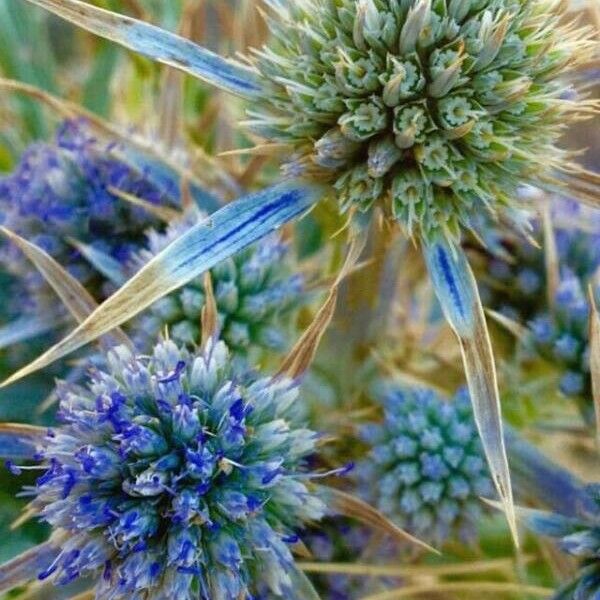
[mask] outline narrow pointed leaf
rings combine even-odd
[[[352,239],[344,265],[332,285],[326,299],[310,325],[282,362],[278,374],[293,379],[301,375],[308,370],[318,349],[321,339],[333,318],[337,301],[339,285],[352,270],[364,249],[366,238],[362,237]]]
[[[435,291],[447,319],[459,339],[475,419],[489,466],[491,475],[503,504],[504,510],[516,545],[519,545],[514,510],[513,497],[504,438],[497,378],[490,338],[475,279],[469,264],[461,247],[452,247],[447,241],[438,241],[424,247],[425,258]]]
[[[29,459],[33,458],[37,451],[39,445],[43,442],[44,438],[47,434],[47,429],[30,425],[10,423],[0,423],[0,457],[4,458],[25,459]]]
[[[556,294],[559,284],[560,278],[558,253],[555,234],[550,207],[546,205],[542,207],[542,216],[544,236],[544,255],[547,284],[547,295],[548,305],[552,307],[555,305]]]
[[[21,317],[5,325],[0,327],[0,350],[15,344],[26,341],[51,331],[65,324],[54,315],[40,315],[38,316],[27,316]]]
[[[114,284],[118,286],[122,285],[127,279],[119,262],[109,255],[88,244],[84,243],[72,238],[68,238],[69,243],[78,250],[85,259],[101,274]]]
[[[1,385],[7,385],[46,366],[117,327],[136,315],[162,297],[197,277],[217,264],[303,213],[320,198],[322,191],[320,187],[293,181],[278,185],[240,199],[222,208],[206,220],[196,225],[158,254],[121,288],[100,306],[73,332],[37,359],[16,373]]]
[[[358,520],[360,522],[389,535],[400,541],[415,544],[435,554],[440,554],[439,551],[432,547],[428,544],[405,531],[392,522],[379,511],[369,504],[358,498],[345,492],[334,488],[319,486],[320,491],[327,500],[327,504],[334,513]]]
[[[523,438],[508,426],[505,437],[515,491],[521,502],[531,503],[536,506],[542,506],[566,516],[576,516],[580,510],[584,509],[593,512],[594,508],[594,501],[585,490],[585,484],[573,474],[545,456],[540,450]]]
[[[223,90],[244,97],[254,97],[261,89],[257,73],[241,64],[226,59],[184,38],[147,23],[76,0],[26,0],[80,27],[157,61],[179,69]]]
[[[539,534],[554,537],[562,537],[571,533],[581,525],[580,519],[570,517],[547,511],[528,508],[516,505],[515,512],[517,518],[531,530]],[[501,503],[484,498],[484,502],[493,508],[503,510]]]
[[[19,247],[28,258],[33,263],[56,293],[77,322],[82,322],[97,306],[95,300],[83,286],[49,255],[37,246],[20,237],[20,236],[0,225],[0,232]],[[131,343],[125,334],[118,329],[114,334],[120,343],[130,345]]]
[[[167,206],[157,205],[111,186],[109,186],[108,191],[124,201],[136,206],[144,209],[151,215],[167,223],[181,218],[182,214],[180,211]]]
[[[593,287],[591,284],[589,290],[590,314],[589,325],[590,331],[589,335],[590,343],[590,368],[592,384],[592,396],[594,405],[596,421],[596,438],[600,449],[600,316],[597,306]]]
[[[8,591],[24,583],[37,579],[37,574],[47,568],[55,557],[57,552],[48,541],[35,547],[18,556],[10,561],[0,566],[0,594]]]

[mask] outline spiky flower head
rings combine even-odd
[[[65,385],[60,390],[60,417],[65,425],[50,434],[41,452],[48,470],[37,480],[32,505],[52,527],[59,555],[40,576],[63,584],[83,575],[97,578],[96,598],[115,600],[123,598],[234,600],[253,597],[258,583],[265,584],[274,597],[296,598],[291,585],[295,569],[289,545],[297,539],[296,531],[322,516],[325,504],[311,491],[310,474],[305,468],[304,458],[315,451],[317,434],[294,423],[292,406],[298,394],[296,384],[284,378],[253,378],[234,372],[225,344],[210,342],[199,355],[191,355],[170,341],[159,344],[151,356],[136,358],[123,346],[108,353],[106,371],[94,371],[88,388]]]
[[[561,586],[554,596],[552,600],[596,600],[600,594],[600,484],[593,484],[580,491],[581,496],[577,515],[565,515],[558,513],[549,513],[538,511],[525,511],[525,521],[529,528],[538,534],[557,539],[560,549],[581,561],[577,575],[570,581]]]
[[[482,513],[480,497],[491,495],[493,488],[474,421],[467,392],[459,392],[451,402],[445,402],[430,390],[406,387],[390,382],[382,385],[377,392],[377,400],[383,405],[384,417],[382,423],[364,426],[361,436],[371,447],[367,458],[361,467],[365,491],[377,507],[419,538],[439,545],[449,538],[458,537],[466,541],[474,539],[476,524]]]
[[[236,356],[256,355],[263,351],[282,351],[287,347],[289,333],[294,321],[294,309],[298,308],[306,296],[303,275],[294,272],[294,265],[289,246],[275,235],[266,238],[214,267],[210,273],[218,314],[220,336]],[[200,277],[176,292],[158,301],[135,324],[136,335],[147,340],[156,339],[156,334],[168,328],[170,337],[180,344],[195,345],[200,344],[200,317],[206,294],[204,278]],[[204,217],[199,211],[189,211],[183,219],[170,225],[166,232],[150,231],[148,237],[148,248],[140,253],[136,260],[137,266],[145,263]]]
[[[152,204],[174,206],[177,202],[178,186],[176,181],[164,177],[164,172],[154,178],[151,162],[144,166],[132,164],[119,155],[118,147],[95,138],[85,121],[65,121],[59,128],[53,143],[32,145],[24,154],[15,171],[3,179],[0,185],[1,222],[4,226],[45,250],[87,288],[99,300],[106,296],[110,287],[106,278],[85,259],[73,244],[73,240],[89,245],[106,255],[118,265],[122,265],[143,242],[145,229],[159,223],[147,210],[129,203],[111,192],[114,188]],[[34,310],[49,310],[56,306],[55,297],[43,279],[20,252],[10,244],[2,244],[0,248],[0,265],[25,283]],[[20,298],[20,310],[23,310],[23,298]]]
[[[568,86],[556,77],[589,58],[588,32],[563,23],[558,0],[302,0],[294,2],[268,1],[275,15],[268,20],[273,40],[255,56],[255,66],[272,83],[263,96],[262,105],[250,111],[250,126],[259,134],[292,147],[290,168],[331,178],[343,209],[365,210],[379,203],[407,229],[428,238],[441,234],[455,239],[462,227],[469,227],[470,216],[487,208],[496,210],[513,204],[519,182],[547,182],[553,169],[565,168],[570,159],[555,145],[572,113],[586,106],[563,97]]]
[[[525,343],[534,354],[540,356],[559,369],[560,375],[559,389],[562,393],[579,401],[583,416],[591,423],[594,421],[594,409],[591,402],[592,394],[590,366],[589,325],[589,304],[586,291],[580,279],[572,273],[566,272],[563,276],[557,288],[552,309],[542,312],[530,321],[529,326],[530,333]],[[600,298],[600,286],[596,285],[594,289],[596,298]]]
[[[548,281],[543,228],[540,218],[531,220],[532,228],[529,238],[515,233],[508,233],[486,220],[477,230],[489,248],[482,263],[479,279],[481,292],[485,305],[525,325],[548,305]],[[566,276],[576,276],[585,288],[600,267],[600,212],[583,208],[570,201],[555,202],[552,213],[553,231],[559,270]]]

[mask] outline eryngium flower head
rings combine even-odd
[[[85,260],[72,244],[70,238],[91,245],[122,265],[145,240],[144,233],[147,228],[158,223],[147,210],[133,205],[111,193],[110,188],[115,188],[153,204],[174,205],[178,194],[177,181],[171,181],[162,174],[155,178],[150,163],[144,169],[130,164],[117,154],[118,147],[96,139],[84,121],[66,121],[58,130],[53,144],[34,144],[24,154],[15,171],[0,183],[1,220],[3,225],[45,250],[85,286],[99,301],[108,294],[106,279]],[[43,310],[56,305],[55,295],[25,257],[12,245],[0,245],[0,265],[23,281],[31,296],[33,308]]]
[[[250,126],[261,135],[289,145],[293,151],[291,169],[318,172],[320,178],[329,176],[334,182],[343,209],[367,210],[378,201],[407,229],[429,238],[437,234],[456,238],[462,226],[469,227],[470,215],[486,208],[496,210],[514,203],[518,183],[546,181],[552,170],[565,168],[570,160],[555,144],[571,114],[586,106],[564,96],[569,85],[556,77],[589,58],[588,31],[561,23],[562,13],[558,0],[300,0],[293,2],[268,1],[275,15],[268,20],[274,39],[256,55],[255,66],[272,83],[263,96],[262,105],[250,111]]]
[[[378,392],[378,400],[384,407],[383,423],[364,426],[362,437],[372,447],[362,467],[366,493],[378,508],[420,539],[440,545],[448,538],[457,536],[466,541],[473,539],[477,522],[482,513],[480,497],[491,495],[493,489],[474,421],[468,395],[460,391],[451,402],[444,402],[431,390],[404,387],[388,382]]]
[[[508,233],[487,221],[477,230],[490,249],[481,264],[481,273],[479,277],[481,293],[485,305],[523,324],[529,321],[548,306],[548,283],[543,226],[538,218],[532,221],[533,228],[531,234],[538,247],[523,235]],[[571,202],[555,203],[553,214],[554,233],[559,270],[566,275],[577,277],[585,288],[600,267],[600,213],[582,208]],[[580,228],[577,224],[584,225],[587,229]]]
[[[554,299],[553,309],[540,313],[529,322],[530,335],[525,341],[530,350],[557,366],[561,374],[559,386],[562,393],[579,400],[583,416],[592,424],[594,419],[594,409],[591,403],[592,393],[590,368],[589,323],[589,304],[585,289],[580,279],[572,273],[565,272],[559,284]],[[595,285],[596,298],[600,298],[600,287]]]
[[[302,274],[293,274],[294,267],[289,246],[275,235],[264,239],[216,266],[210,272],[218,313],[220,336],[236,356],[245,356],[249,353],[263,350],[282,351],[287,345],[289,329],[294,319],[294,309],[301,305],[304,292],[304,282]],[[167,327],[171,338],[179,344],[194,345],[200,344],[200,315],[205,302],[204,278],[200,277],[176,292],[158,301],[140,318],[135,326],[138,335],[152,340]],[[204,216],[196,211],[189,211],[184,219],[171,225],[164,234],[154,231],[149,232],[148,249],[140,253],[137,263],[145,263]]]
[[[594,483],[581,492],[586,497],[581,500],[581,508],[577,516],[566,516],[556,513],[547,513],[536,511],[529,511],[525,513],[526,524],[536,533],[557,539],[560,549],[581,561],[578,573],[572,580],[561,586],[552,600],[596,600],[600,594],[600,485]]]
[[[151,356],[137,359],[123,346],[108,353],[108,372],[95,371],[88,389],[64,385],[60,390],[60,415],[65,425],[49,436],[42,452],[48,468],[33,490],[35,507],[52,527],[61,552],[42,575],[62,584],[81,576],[98,577],[97,598],[114,600],[124,598],[235,600],[252,597],[257,583],[266,584],[272,595],[295,598],[290,589],[290,577],[295,565],[288,545],[297,539],[296,532],[311,520],[321,518],[325,506],[310,490],[309,475],[304,469],[303,458],[315,451],[316,434],[295,424],[290,415],[298,389],[290,380],[266,378],[241,381],[232,370],[227,348],[222,342],[211,344],[198,356],[190,355],[170,341],[158,345]]]

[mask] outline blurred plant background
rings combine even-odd
[[[420,254],[412,242],[381,219],[373,219],[361,258],[340,286],[335,315],[302,382],[300,411],[309,428],[322,432],[324,441],[315,465],[326,470],[352,462],[356,467],[332,484],[372,503],[395,523],[443,552],[439,556],[370,528],[347,516],[332,516],[303,533],[298,561],[325,600],[414,598],[546,598],[578,572],[577,559],[560,551],[550,539],[522,530],[522,547],[514,549],[503,515],[480,500],[494,496],[464,391],[464,378],[459,347],[438,306]],[[159,251],[171,233],[242,194],[273,182],[279,173],[274,160],[250,150],[255,140],[236,125],[245,116],[241,102],[198,81],[99,38],[17,0],[0,0],[0,222],[34,243],[55,234],[67,248],[60,264],[87,260],[99,285],[86,285],[98,303],[137,269],[137,261]],[[485,220],[462,242],[474,266],[496,349],[504,416],[510,426],[509,461],[514,473],[517,504],[555,510],[553,482],[568,470],[574,486],[600,481],[596,424],[592,387],[588,289],[598,294],[600,261],[600,210],[575,207],[571,199],[530,188],[519,191],[533,218],[531,240]],[[314,318],[345,259],[345,220],[333,207],[322,203],[294,226],[286,226],[277,240],[261,245],[212,271],[219,316],[231,347],[241,348],[240,359],[274,374],[281,359]],[[114,160],[100,185],[109,206],[118,206],[126,235],[132,234],[135,209],[145,216],[137,250],[115,272],[104,245],[88,256],[71,242],[75,234],[49,209],[33,227],[30,220],[19,232],[9,206],[36,176],[56,190],[67,184],[79,194],[99,176],[98,160]],[[259,46],[267,39],[262,0],[95,0],[92,4],[157,24],[227,56]],[[24,291],[16,263],[26,260],[3,240],[0,285],[0,380],[39,354],[74,324],[68,321],[57,331],[45,331],[28,339],[7,329],[24,309],[31,286]],[[89,353],[83,351],[0,392],[0,421],[52,426],[56,423],[55,377],[80,381],[88,367]],[[200,278],[123,328],[137,341],[140,333],[169,333],[177,342],[198,344],[204,283]],[[19,518],[26,503],[17,492],[36,477],[27,472],[20,478],[0,469],[0,564],[47,538],[47,525]],[[600,171],[600,116],[570,129],[565,141],[574,150],[584,149],[581,159],[591,171]],[[58,150],[57,133],[67,122],[87,129],[98,141],[85,158],[86,172],[80,149]],[[568,13],[600,31],[600,5],[594,0],[572,0]],[[600,97],[600,56],[594,66],[578,73],[590,98]],[[54,159],[77,165],[78,182],[57,182],[50,174]],[[53,157],[37,169],[22,164],[31,145],[43,145]],[[37,587],[13,593],[16,597],[59,598],[66,591]],[[160,209],[130,204],[140,198],[152,204],[151,187],[161,190]],[[123,182],[133,173],[144,183],[129,188]],[[74,241],[90,244],[99,236],[92,227],[89,236]],[[61,303],[49,288],[50,303]],[[563,596],[586,600],[591,595]],[[81,203],[78,218],[88,209]]]

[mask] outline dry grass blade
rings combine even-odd
[[[501,498],[508,523],[516,546],[518,547],[518,536],[511,484],[503,432],[497,377],[491,342],[480,301],[475,313],[475,324],[473,337],[459,337],[465,372],[469,388],[471,392],[477,427],[482,438],[494,444],[497,451],[488,455],[488,460],[493,461],[490,469],[493,480]],[[496,411],[491,409],[484,399],[494,398],[497,404]],[[484,401],[479,402],[482,397]],[[476,392],[479,398],[475,397]]]
[[[522,341],[527,334],[527,328],[516,321],[496,311],[487,308],[484,313],[490,316],[490,317],[510,333],[518,340]]]
[[[206,301],[202,309],[201,321],[202,341],[203,348],[209,341],[218,335],[218,311],[212,283],[212,278],[210,272],[205,273],[203,282]]]
[[[182,217],[182,213],[180,211],[166,206],[156,205],[136,196],[123,191],[113,186],[109,186],[108,191],[122,200],[138,207],[142,208],[149,214],[156,217],[165,223],[169,223]]]
[[[403,542],[408,542],[417,545],[426,550],[435,554],[440,554],[440,552],[426,543],[405,531],[386,518],[383,514],[367,503],[345,492],[332,488],[321,487],[323,491],[327,496],[331,510],[341,515],[355,519],[371,527],[379,530]]]
[[[590,314],[589,326],[590,330],[589,336],[590,342],[590,367],[592,383],[592,394],[594,405],[596,421],[596,439],[600,450],[600,316],[596,302],[594,291],[591,284],[589,290]]]
[[[78,323],[84,321],[98,306],[94,299],[85,288],[58,263],[41,249],[4,227],[0,226],[0,232],[20,248],[28,258],[37,268],[57,294],[63,303]],[[118,328],[112,334],[119,343],[131,346],[131,340]]]
[[[521,598],[528,595],[543,598],[550,598],[554,593],[554,589],[538,586],[507,582],[483,581],[469,581],[467,582],[430,582],[407,586],[363,597],[361,600],[394,600],[427,594],[429,599],[436,594],[448,593],[471,594],[478,594],[482,597],[488,598],[490,594],[506,594],[510,593],[519,594]]]
[[[558,253],[551,211],[549,204],[545,203],[542,208],[542,217],[544,236],[544,250],[545,268],[547,280],[547,300],[550,307],[554,306],[556,293],[560,282],[559,263]]]
[[[309,573],[344,574],[358,576],[381,577],[397,577],[430,576],[436,577],[461,575],[486,572],[493,572],[512,573],[515,568],[515,560],[511,558],[494,559],[438,565],[404,565],[400,566],[351,563],[310,562],[302,561],[298,563],[300,568]],[[535,556],[525,556],[523,562],[528,563],[535,560]]]
[[[321,339],[332,319],[335,311],[339,286],[345,277],[351,272],[359,258],[365,246],[365,239],[356,237],[352,239],[344,265],[332,285],[326,299],[310,325],[283,361],[277,375],[293,378],[298,377],[308,369],[316,353]]]

